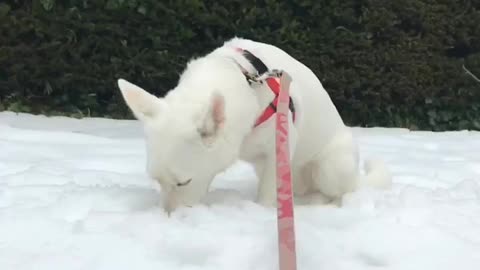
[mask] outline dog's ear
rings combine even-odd
[[[203,141],[207,144],[212,143],[215,139],[217,135],[219,130],[224,126],[225,120],[225,102],[224,98],[220,93],[214,92],[211,96],[207,113],[202,125],[198,130],[200,134]]]
[[[151,94],[139,87],[123,79],[118,79],[118,86],[126,103],[132,111],[136,118],[143,121],[157,117],[161,112],[165,105],[164,101]]]

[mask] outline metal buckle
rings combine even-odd
[[[283,70],[273,69],[272,69],[260,75],[258,75],[256,79],[258,80],[262,80],[262,81],[267,79],[270,78],[275,77],[273,78],[278,78],[282,77],[283,73]]]
[[[283,73],[283,71],[282,70],[274,69],[272,70],[270,70],[262,74],[257,74],[245,73],[245,75],[248,81],[250,82],[254,82],[262,84],[263,82],[264,81],[269,78],[278,78],[282,77]]]

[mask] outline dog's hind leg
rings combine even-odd
[[[309,193],[300,195],[295,195],[295,196],[294,200],[296,205],[321,205],[330,204],[332,201],[329,197],[320,192],[311,192],[313,193]]]
[[[315,187],[312,182],[312,168],[311,163],[303,166],[298,166],[296,170],[294,170],[293,177],[293,185],[295,196],[294,200],[296,205],[323,205],[331,203],[331,198],[325,195],[317,189]]]
[[[353,142],[350,134],[336,137],[318,157],[310,162],[312,178],[312,184],[314,188],[329,198],[333,201],[341,200],[344,194],[354,191],[356,189],[359,176],[358,155],[356,146]]]

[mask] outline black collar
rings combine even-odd
[[[247,59],[256,70],[257,74],[250,74],[244,69],[240,66],[245,77],[247,81],[250,85],[254,82],[258,82],[262,83],[262,81],[258,81],[256,77],[263,74],[268,72],[269,70],[265,63],[249,51],[244,49],[237,48],[237,50],[241,52],[243,56]],[[273,110],[273,112],[276,112],[276,102],[279,95],[274,91],[275,96],[276,96],[274,100],[270,103],[267,109]],[[289,97],[289,108],[294,116],[295,114],[295,108],[292,97]]]
[[[242,53],[242,54],[252,65],[256,70],[258,75],[265,73],[268,71],[268,68],[263,61],[262,61],[257,57],[247,50],[243,50]]]

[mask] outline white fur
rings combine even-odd
[[[265,84],[250,87],[237,64],[251,72],[255,71],[246,59],[232,48],[239,47],[248,50],[261,59],[270,69],[280,69],[289,73],[293,80],[290,91],[297,110],[296,123],[290,122],[290,148],[294,190],[297,201],[324,203],[341,200],[342,195],[364,186],[389,187],[391,180],[389,172],[382,161],[367,162],[366,175],[360,175],[358,152],[350,128],[345,125],[330,98],[321,83],[311,70],[275,46],[238,38],[234,38],[207,55],[189,62],[176,87],[163,98],[157,98],[138,87],[121,79],[118,83],[126,102],[136,117],[144,123],[148,159],[147,172],[160,183],[166,195],[166,210],[171,211],[179,206],[196,204],[205,196],[215,175],[229,167],[239,158],[253,163],[259,179],[257,202],[267,206],[274,206],[276,201],[275,175],[274,116],[257,128],[253,128],[254,122],[274,96]],[[191,179],[189,183],[181,187],[177,183],[187,183]]]

